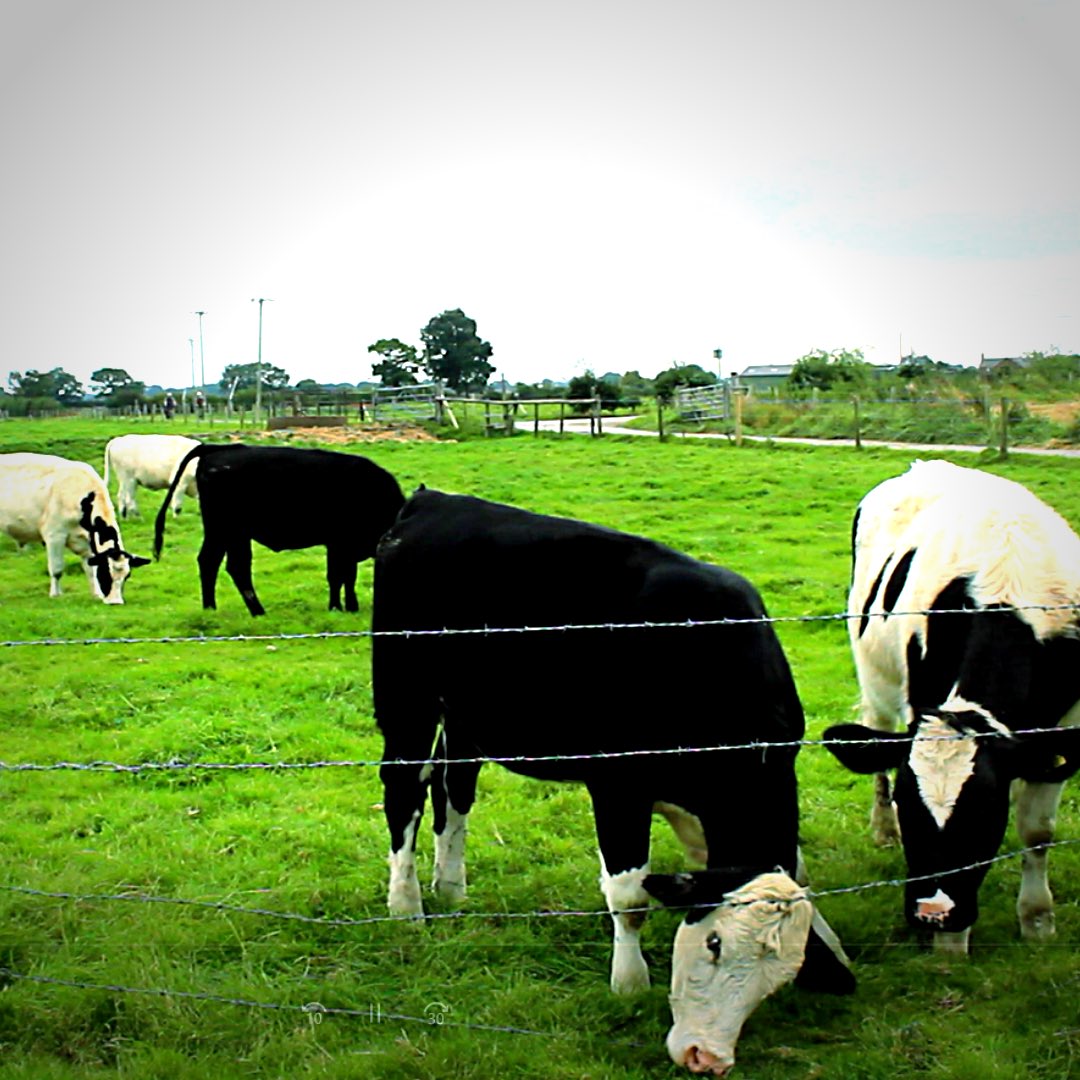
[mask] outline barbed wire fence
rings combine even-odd
[[[0,640],[0,649],[154,645],[194,645],[382,637],[417,638],[437,636],[550,633],[667,629],[690,630],[701,627],[796,623],[836,623],[879,617],[999,614],[1011,611],[1080,611],[1080,604],[1030,605],[997,608],[869,612],[657,622],[568,624],[559,626],[481,627],[377,631],[372,630],[220,635]],[[323,916],[210,900],[148,894],[138,891],[79,893],[0,883],[0,893],[79,904],[118,903],[183,908],[340,928],[400,923],[428,923],[471,920],[500,921],[609,917],[608,909],[510,911],[473,911],[352,917]],[[53,977],[0,966],[0,983],[28,982],[37,985],[195,1001],[265,1011],[307,1015],[316,1024],[326,1016],[455,1028],[470,1031],[535,1036],[554,1039],[569,1038],[569,1033],[450,1020],[441,1014],[416,1015],[390,1011],[324,1005],[317,1002],[290,1004],[161,987],[140,987]],[[106,761],[0,762],[0,774],[62,772],[131,774],[186,771],[252,771],[281,773],[336,768],[377,768],[382,758],[309,761],[146,761],[130,763]],[[663,747],[595,753],[444,758],[432,757],[394,763],[419,766],[470,763],[519,764],[743,751],[750,749],[821,747],[829,744],[822,738],[771,742],[765,741],[706,747]],[[810,898],[845,896],[883,888],[900,888],[943,875],[897,877],[807,891]],[[1080,845],[1080,838],[1043,842],[953,868],[948,874],[971,872],[1031,854]],[[1000,737],[1000,732],[988,731],[926,737],[935,741]],[[1013,736],[1045,734],[1055,729],[1036,728],[1012,731]],[[616,1045],[636,1046],[641,1044],[623,1041]],[[642,914],[650,908],[628,909]]]

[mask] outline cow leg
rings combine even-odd
[[[708,862],[708,851],[704,832],[700,819],[695,815],[672,803],[659,802],[654,805],[654,812],[662,815],[669,823],[676,836],[683,845],[689,858],[704,865]]]
[[[252,559],[251,541],[247,539],[238,539],[229,544],[226,555],[225,569],[232,579],[252,616],[259,616],[265,614],[265,610],[256,596],[251,575]]]
[[[56,597],[62,595],[61,580],[63,572],[64,554],[66,545],[64,536],[49,536],[45,541],[48,569],[50,577],[50,597]],[[96,576],[84,554],[83,563],[89,581],[92,594],[94,594],[96,583]]]
[[[216,581],[220,566],[225,556],[225,544],[205,535],[197,560],[199,568],[202,597],[203,609],[216,609]]]
[[[1055,935],[1055,920],[1053,908],[1053,897],[1048,884],[1048,851],[1043,849],[1036,851],[1026,851],[1022,857],[1022,878],[1017,907],[1021,934],[1024,939],[1042,940]],[[1016,826],[1024,848],[1052,842],[1056,821],[1056,814],[1063,787],[1060,783],[1030,783],[1022,780],[1017,782]]]
[[[122,519],[126,519],[129,515],[129,509],[132,509],[134,481],[130,481],[125,477],[121,477],[117,494],[117,509]]]
[[[415,861],[415,853],[418,827],[421,819],[428,785],[433,766],[410,764],[424,756],[424,751],[416,752],[419,746],[428,745],[411,738],[396,745],[387,737],[380,774],[384,789],[384,811],[390,835],[388,910],[394,915],[423,915],[423,908]]]
[[[874,792],[870,818],[871,833],[873,841],[877,846],[895,846],[901,842],[900,828],[895,805],[892,798],[890,779],[887,773],[876,773],[874,777]],[[891,732],[896,729],[892,721],[879,715],[875,709],[864,699],[861,712],[862,722],[877,730]]]
[[[871,830],[874,843],[879,846],[895,846],[901,842],[900,828],[895,805],[892,798],[889,776],[883,772],[874,775],[874,799],[871,811]]]
[[[649,987],[648,969],[640,948],[640,934],[650,897],[641,884],[649,872],[649,839],[652,805],[626,796],[590,788],[600,851],[601,867],[600,883],[614,925],[613,952],[610,984],[613,992],[621,994],[636,993]]]
[[[345,611],[352,613],[359,613],[359,605],[356,593],[356,583],[358,564],[355,559],[350,559],[346,568],[343,580],[345,592]]]
[[[435,840],[435,861],[432,885],[435,892],[453,903],[460,903],[466,895],[467,879],[465,864],[465,852],[468,814],[475,800],[476,784],[481,765],[479,761],[458,762],[447,765],[440,761],[433,769],[431,791]],[[435,757],[444,760],[448,757],[446,732],[444,728],[440,735]],[[455,756],[474,758],[479,754],[474,746],[459,747],[455,744]]]
[[[329,610],[342,610],[341,599],[342,586],[345,592],[345,610],[354,613],[360,611],[355,589],[357,573],[357,560],[336,547],[327,546],[327,577],[329,588]]]

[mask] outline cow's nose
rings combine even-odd
[[[710,1073],[714,1076],[719,1077],[726,1076],[733,1067],[734,1061],[726,1061],[708,1051],[696,1046],[690,1046],[687,1051],[683,1062],[691,1072],[698,1074]]]

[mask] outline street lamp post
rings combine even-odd
[[[262,319],[263,303],[273,301],[266,298],[257,298],[259,306],[258,344],[256,376],[255,417],[256,423],[261,422],[261,400],[262,366],[261,358],[262,342]],[[256,298],[250,298],[252,302],[256,302]]]
[[[201,310],[194,313],[198,316],[199,325],[200,363],[200,388],[205,399],[205,365],[204,360],[203,337],[202,318],[206,312]]]
[[[195,370],[193,340],[194,339],[189,337],[189,345],[191,356],[191,381],[192,395],[194,395],[195,387]]]

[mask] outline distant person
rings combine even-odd
[[[198,390],[195,395],[194,401],[197,414],[200,419],[203,419],[206,403],[205,396],[201,390]]]
[[[164,415],[167,420],[171,420],[176,408],[176,399],[170,391],[164,398],[163,407]]]

